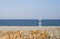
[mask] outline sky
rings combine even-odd
[[[0,0],[0,19],[60,19],[60,0]]]

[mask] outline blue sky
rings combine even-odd
[[[0,0],[0,19],[60,19],[60,0]]]

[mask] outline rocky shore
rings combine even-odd
[[[46,26],[45,27],[41,26],[35,26],[37,27],[32,26],[28,27],[30,26],[23,27],[25,26],[22,27],[20,27],[14,26],[16,27],[12,26],[11,27],[7,26],[2,26],[4,27],[0,27],[0,39],[60,39],[60,27],[58,26],[48,26],[50,27]]]

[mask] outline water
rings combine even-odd
[[[60,20],[54,20],[56,19],[51,20],[53,19],[47,19],[49,20],[45,19],[40,20],[36,19],[23,19],[25,20],[19,19],[20,20],[13,19],[15,20],[0,20],[0,26],[40,26],[38,25],[43,26],[60,26]]]
[[[46,20],[48,19],[43,19],[41,25],[44,26],[60,26],[60,20],[56,19],[52,19],[54,20],[50,19]]]
[[[39,25],[38,20],[34,19],[32,20],[0,20],[0,26],[38,26]]]

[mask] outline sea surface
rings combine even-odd
[[[0,26],[38,26],[40,24],[38,22],[40,21],[33,19],[35,20],[29,20],[31,19],[27,20],[0,20]]]
[[[41,21],[41,25],[44,26],[60,26],[60,20],[58,19],[46,19],[48,20],[44,19]]]
[[[54,20],[56,19],[52,20],[47,20],[45,19],[41,20],[35,19],[31,19],[21,20],[17,20],[13,19],[15,20],[0,20],[0,26],[60,26],[60,20]],[[42,24],[39,24],[40,23]]]

